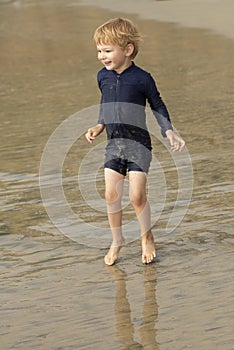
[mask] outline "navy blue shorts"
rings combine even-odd
[[[125,176],[126,176],[127,172],[132,171],[137,171],[141,172],[148,173],[152,157],[151,149],[149,149],[140,143],[133,140],[125,139],[112,139],[114,140],[109,140],[106,149],[104,167],[111,169]]]
[[[148,173],[150,164],[150,162],[146,164],[140,166],[134,162],[130,161],[126,159],[118,158],[114,158],[110,160],[106,162],[105,161],[104,167],[107,168],[111,169],[125,176],[126,176],[127,172],[132,171],[138,171]]]

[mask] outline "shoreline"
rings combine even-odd
[[[192,0],[188,1],[184,0],[162,1],[141,1],[127,0],[129,1],[119,0],[117,4],[114,0],[79,0],[80,5],[88,6],[92,5],[101,8],[110,10],[113,12],[120,12],[133,15],[138,15],[140,19],[147,20],[157,20],[157,21],[174,23],[183,27],[196,28],[208,30],[211,33],[222,35],[230,39],[234,40],[234,24],[233,20],[234,6],[234,2],[231,0]]]

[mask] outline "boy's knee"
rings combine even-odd
[[[118,194],[119,193],[114,192],[110,192],[106,191],[105,194],[105,199],[107,204],[111,204],[115,203],[120,200],[120,198]]]
[[[146,203],[146,199],[145,195],[138,194],[140,195],[132,195],[130,198],[130,200],[133,206],[136,207],[140,207]]]
[[[116,193],[115,192],[113,193],[106,192],[105,194],[105,198],[107,207],[107,212],[110,214],[115,214],[121,211],[121,200],[120,196]]]

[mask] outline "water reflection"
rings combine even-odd
[[[159,348],[156,338],[156,326],[158,314],[158,306],[156,300],[156,290],[157,278],[155,265],[145,267],[143,270],[144,284],[144,303],[142,313],[140,332],[141,343],[134,341],[134,326],[131,315],[131,306],[128,299],[127,292],[128,277],[126,272],[117,266],[107,267],[109,272],[115,281],[116,287],[115,312],[116,331],[117,337],[121,345],[122,350],[132,349],[135,350],[145,349],[158,350]]]

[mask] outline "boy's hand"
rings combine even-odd
[[[93,142],[98,135],[104,130],[104,125],[102,124],[97,124],[97,125],[89,129],[88,130],[86,134],[85,135],[86,138],[88,142],[93,143]]]
[[[86,138],[88,142],[93,143],[93,142],[95,139],[96,135],[95,134],[95,130],[94,132],[93,128],[90,128],[85,135]]]
[[[167,130],[166,133],[168,139],[169,139],[171,146],[171,150],[174,152],[178,151],[182,152],[185,147],[185,141],[180,137],[176,134],[175,134],[173,130]]]

